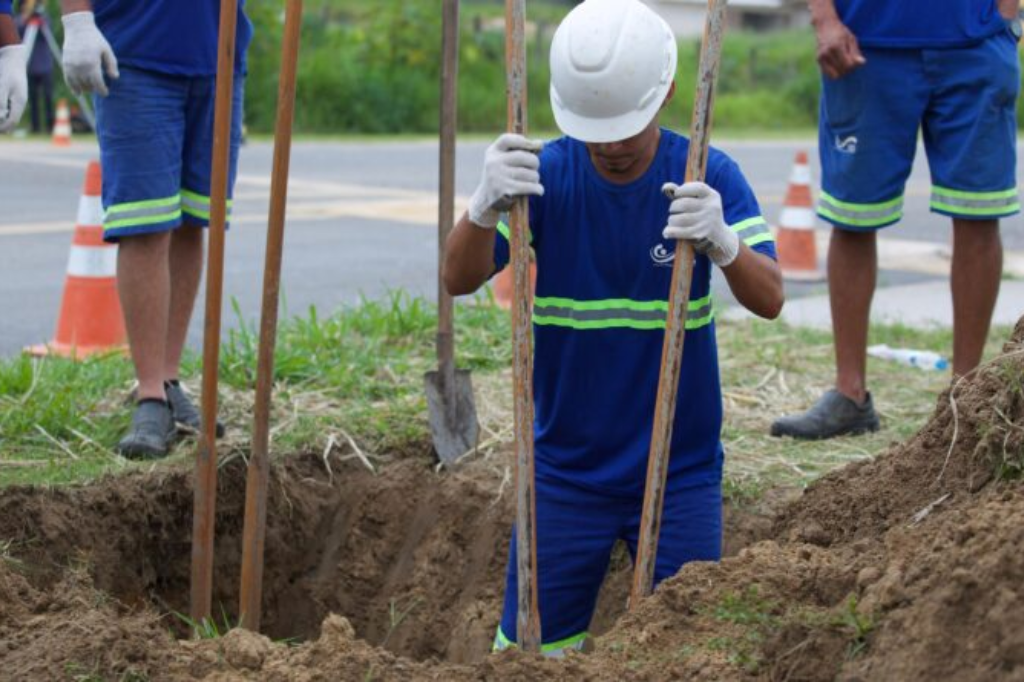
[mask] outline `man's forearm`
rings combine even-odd
[[[839,20],[838,14],[835,8],[834,0],[808,0],[808,6],[811,16],[811,21],[816,27],[824,23]]]
[[[773,319],[778,316],[784,303],[784,293],[781,272],[777,263],[766,255],[757,252],[741,243],[739,256],[728,266],[722,269],[732,292],[740,304],[755,314],[767,319]]]
[[[76,12],[91,12],[93,8],[91,0],[61,0],[61,4],[62,14],[70,14]]]
[[[1007,19],[1015,19],[1020,12],[1021,0],[998,0],[998,8],[1001,15]]]
[[[11,45],[16,45],[20,43],[20,37],[18,33],[16,25],[11,15],[5,14],[0,14],[0,47],[5,47]]]
[[[443,278],[446,288],[451,295],[466,295],[474,292],[488,280],[494,271],[494,251],[495,231],[474,225],[468,218],[468,214],[464,214],[447,238],[443,268]]]

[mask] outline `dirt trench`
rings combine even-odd
[[[328,614],[341,614],[354,629],[353,636],[370,645],[413,660],[441,660],[455,664],[479,662],[487,656],[500,614],[509,537],[514,510],[511,492],[494,467],[470,466],[454,473],[437,474],[427,456],[398,461],[375,473],[351,463],[328,470],[320,456],[295,456],[273,469],[270,481],[262,630],[271,640],[295,643],[317,640]],[[116,616],[115,635],[104,625],[92,625],[100,643],[104,633],[129,650],[112,669],[131,669],[130,660],[149,657],[160,648],[144,645],[190,634],[182,616],[188,613],[192,500],[191,475],[180,473],[122,475],[72,489],[12,488],[0,492],[0,534],[9,560],[0,562],[0,618],[0,670],[19,671],[12,679],[27,679],[48,670],[47,663],[93,661],[115,654],[85,645],[79,653],[63,651],[70,621],[103,621],[104,608]],[[244,503],[245,466],[238,460],[221,467],[218,479],[213,610],[219,631],[236,622]],[[628,557],[620,547],[613,558],[592,629],[598,634],[609,629],[624,610],[631,572]],[[756,511],[726,511],[728,552],[767,533],[771,521]],[[143,634],[134,646],[121,630],[129,624]],[[42,633],[21,627],[25,616],[19,609],[45,615],[28,618]],[[2,600],[4,584],[10,599]],[[68,611],[86,611],[70,618]]]
[[[425,463],[402,462],[377,475],[353,466],[329,473],[316,457],[298,457],[272,473],[266,545],[263,628],[272,639],[302,641],[318,637],[322,620],[330,613],[345,614],[365,641],[415,659],[440,658],[464,662],[482,656],[495,631],[495,606],[500,598],[509,525],[509,501],[477,476],[438,477]],[[0,493],[0,532],[32,587],[50,593],[66,578],[68,568],[81,567],[96,590],[133,609],[150,608],[168,615],[164,624],[182,636],[189,629],[175,614],[188,614],[192,494],[188,475],[172,474],[157,476],[133,475],[71,490],[14,489]],[[215,621],[236,623],[244,501],[244,467],[239,463],[226,466],[219,473],[214,603]]]

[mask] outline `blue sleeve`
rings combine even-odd
[[[708,184],[721,194],[725,221],[747,246],[756,251],[777,260],[774,236],[767,222],[764,218],[755,195],[736,163],[724,154],[719,154],[717,159],[711,158],[716,162],[709,163]]]
[[[511,234],[507,216],[503,216],[495,231],[494,266],[494,272],[492,276],[505,268],[510,260],[510,242]],[[540,226],[542,222],[542,197],[531,197],[529,201],[530,219],[530,243],[534,250],[538,247],[537,235],[541,232]]]
[[[0,14],[12,14],[12,0],[0,0]]]

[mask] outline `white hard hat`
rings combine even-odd
[[[556,31],[551,48],[551,102],[557,124],[564,133],[581,141],[599,143],[620,141],[638,134],[654,119],[670,89],[675,76],[678,49],[674,34],[665,21],[639,0],[587,0],[571,11]]]

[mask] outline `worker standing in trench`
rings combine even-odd
[[[551,47],[551,104],[564,137],[547,145],[520,136],[503,135],[487,150],[481,183],[448,240],[444,272],[445,285],[454,296],[472,293],[509,262],[508,234],[498,215],[509,197],[530,196],[531,236],[537,263],[534,378],[538,578],[544,654],[555,656],[583,646],[614,543],[622,539],[635,557],[676,239],[691,240],[697,252],[655,580],[668,578],[690,561],[721,558],[722,405],[710,285],[713,266],[721,269],[737,301],[761,317],[776,318],[783,304],[782,277],[775,261],[774,241],[753,193],[736,164],[721,151],[711,150],[706,182],[674,186],[684,176],[689,140],[658,125],[661,111],[674,95],[677,43],[668,25],[639,0],[587,0],[565,17]],[[516,629],[516,557],[513,537],[502,620],[494,648],[513,646]]]
[[[118,244],[117,282],[139,389],[131,427],[117,447],[128,458],[149,459],[166,456],[180,426],[200,431],[200,414],[179,382],[181,357],[202,273],[205,228],[210,220],[210,193],[220,1],[197,0],[62,0],[64,35],[63,66],[68,86],[77,93],[94,93],[103,178],[104,241]],[[234,180],[241,135],[246,50],[253,30],[244,13],[245,0],[239,0],[229,170],[229,198]]]
[[[27,54],[25,48],[21,43],[17,28],[12,16],[12,0],[0,0],[0,133],[10,132],[16,127],[23,113],[27,100]]]
[[[1022,33],[1017,0],[808,0],[818,42],[818,61],[823,74],[819,139],[823,183],[818,214],[833,226],[827,262],[836,359],[835,385],[805,412],[778,418],[771,427],[772,435],[817,440],[876,431],[881,427],[867,383],[867,352],[870,311],[878,271],[877,234],[902,219],[905,183],[911,171],[921,131],[932,177],[931,211],[952,218],[953,238],[951,281],[953,312],[953,373],[962,377],[980,364],[1002,276],[1002,247],[998,222],[1021,211],[1016,178],[1016,106],[1020,85],[1018,42]]]

